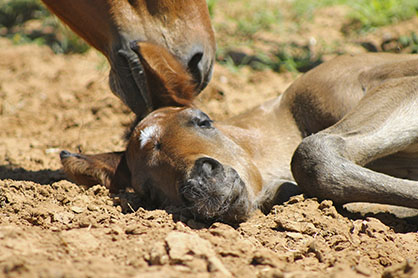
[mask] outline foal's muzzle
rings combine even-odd
[[[248,192],[244,183],[237,172],[231,167],[223,165],[216,160],[208,157],[204,157],[196,160],[194,166],[190,172],[189,176],[181,187],[180,192],[182,198],[185,205],[195,217],[206,220],[219,220],[231,223],[241,222],[247,218],[252,208],[251,203],[248,197]]]

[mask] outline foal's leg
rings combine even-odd
[[[332,200],[339,205],[350,202],[368,202],[388,204],[418,208],[418,182],[412,180],[397,178],[368,169],[363,166],[373,161],[394,154],[401,154],[412,157],[411,161],[417,161],[418,155],[418,76],[411,76],[388,80],[368,93],[350,113],[337,123],[329,128],[304,139],[294,154],[291,165],[293,174],[298,184],[306,194]]]

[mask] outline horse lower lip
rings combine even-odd
[[[199,92],[205,89],[209,83],[211,79],[211,74],[212,68],[211,68],[206,75],[205,75],[201,78],[202,79],[195,82],[199,85],[198,86],[197,91]]]
[[[204,78],[200,85],[199,86],[198,90],[199,92],[205,89],[209,83],[210,80],[208,78]]]
[[[213,73],[213,62],[211,62],[209,66],[207,71],[206,72],[203,76],[203,80],[200,86],[200,90],[202,90],[206,88],[206,87],[209,83],[212,77]]]

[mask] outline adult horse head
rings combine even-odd
[[[143,67],[137,56],[131,49],[130,43],[134,41],[147,42],[163,47],[171,53],[193,77],[197,93],[204,89],[211,77],[215,52],[215,43],[213,30],[211,26],[206,0],[192,0],[188,1],[180,0],[76,0],[69,1],[63,0],[43,0],[50,10],[54,13],[78,34],[107,57],[111,65],[110,78],[110,85],[113,92],[137,115],[143,116],[155,108],[152,103],[147,103],[146,91],[143,87],[146,82],[144,80]]]

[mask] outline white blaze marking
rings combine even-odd
[[[140,143],[140,147],[142,148],[148,143],[152,140],[159,135],[160,128],[156,125],[151,125],[153,126],[149,126],[140,131],[140,137],[139,139]]]

